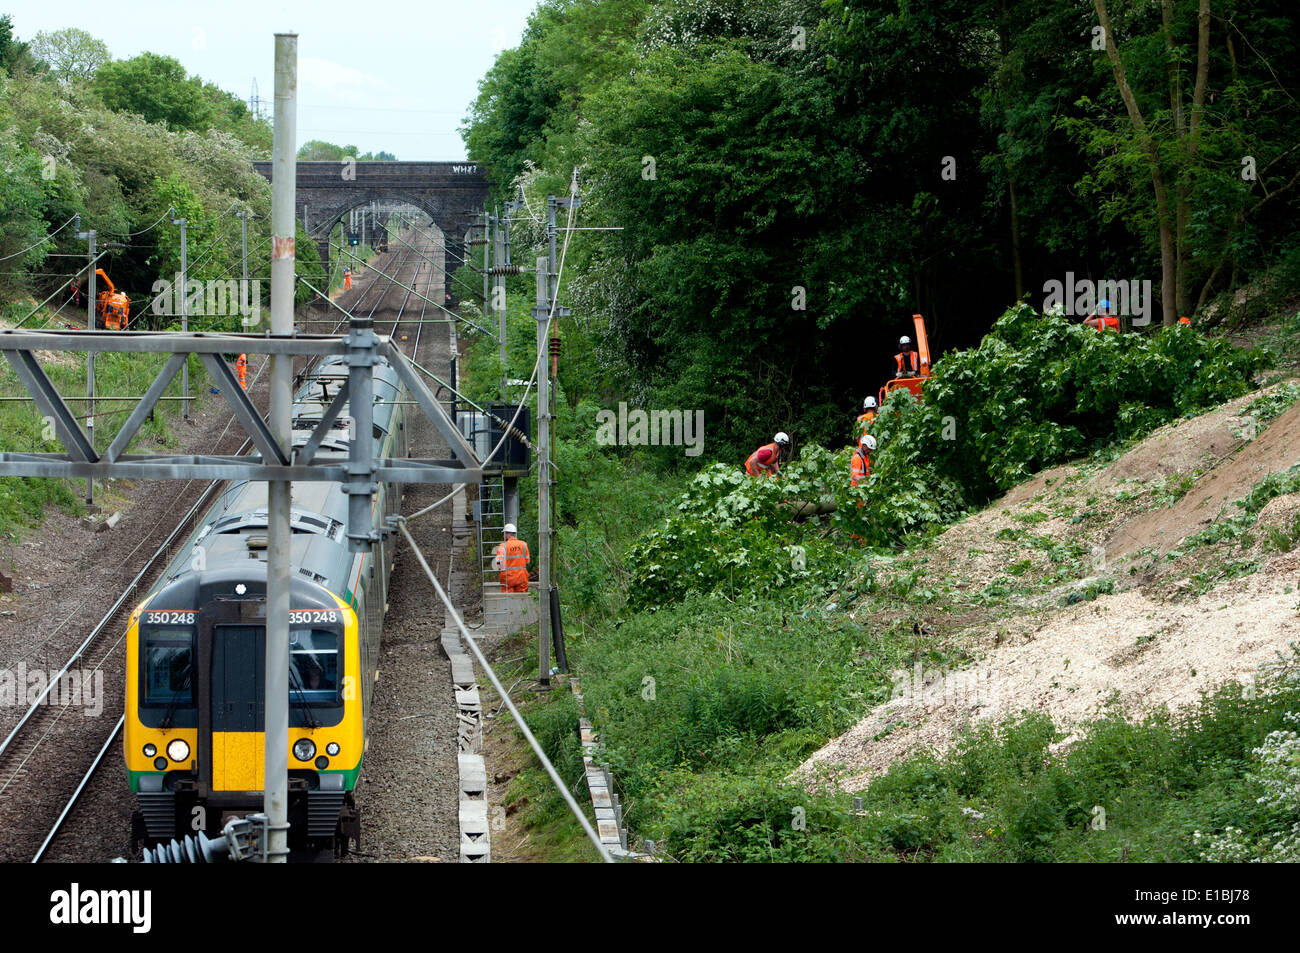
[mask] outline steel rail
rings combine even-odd
[[[199,510],[209,504],[216,489],[227,481],[215,480],[209,484],[109,610],[92,632],[63,667],[55,678],[51,679],[42,695],[29,708],[20,721],[0,745],[0,757],[4,754],[14,739],[74,663],[83,658],[87,650],[109,625],[161,558],[165,557],[178,536],[187,529]],[[125,712],[107,738],[33,857],[31,864],[40,862],[121,732],[125,722]],[[391,288],[387,285],[369,312],[370,318],[378,310]],[[394,334],[401,321],[401,316],[410,297],[409,291],[394,323]],[[421,321],[417,326],[415,347],[418,348],[426,304],[421,310]],[[23,761],[28,761],[45,738],[41,738]],[[238,453],[244,453],[252,440],[245,440]],[[21,769],[20,764],[5,786],[9,784]],[[342,324],[341,320],[335,327],[336,332]],[[311,363],[319,361],[318,354]]]
[[[69,799],[60,815],[35,854],[31,862],[33,864],[39,863],[50,845],[61,829],[63,824],[102,762],[106,754],[124,727],[125,715],[122,715],[75,791]]]

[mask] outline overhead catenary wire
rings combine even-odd
[[[518,418],[527,402],[540,370],[540,362],[547,357],[540,348],[524,393],[510,421],[503,430],[502,438],[482,462],[486,463],[494,457],[510,435],[510,431],[516,428]],[[557,269],[555,291],[550,302],[546,328],[542,338],[549,339],[566,259],[568,244],[572,233],[571,228],[575,205],[571,202],[568,209],[568,218],[566,223],[565,238],[561,251],[560,261]],[[577,194],[576,167],[571,181],[570,194],[571,199]]]
[[[473,266],[467,256],[459,255],[455,253],[452,249],[444,244],[444,251],[449,256],[477,273],[481,273],[480,269]],[[409,219],[397,212],[397,214],[404,224],[419,234],[432,238],[432,236],[422,230]],[[481,228],[481,225],[473,225],[474,228]],[[474,288],[475,294],[480,289]]]
[[[543,341],[549,340],[551,329],[554,323],[555,314],[568,247],[572,232],[568,227],[572,225],[575,203],[569,202],[565,236],[556,273],[555,291],[551,298],[546,327],[542,336]],[[541,362],[548,358],[545,348],[539,348],[537,357],[524,394],[510,422],[509,427],[515,427],[519,416],[527,402],[540,370]],[[506,430],[501,439],[489,454],[484,463],[493,458],[505,442],[509,434]],[[577,196],[577,168],[575,167],[570,187],[570,200]]]
[[[455,623],[462,636],[515,720],[518,728],[540,761],[543,767],[604,862],[613,864],[614,860],[539,743],[511,699],[507,691],[464,623],[459,613],[428,564],[406,526],[407,520],[401,516],[390,517],[406,539],[419,564],[434,587],[448,614]]]
[[[118,232],[106,231],[102,234],[129,238],[144,234],[156,228],[163,220],[167,218],[174,212],[174,208],[169,207],[156,221],[149,226],[139,231],[122,233]]]
[[[544,349],[540,349],[525,391],[508,424],[500,418],[495,418],[504,424],[502,437],[481,464],[485,464],[496,455],[513,431],[517,431],[517,423],[539,373],[542,360],[548,357]],[[559,296],[559,291],[572,230],[566,227],[564,241],[556,274],[555,294],[551,298],[546,328],[542,340],[549,340],[550,333]],[[452,492],[437,503],[422,509],[408,519],[428,513],[456,494]],[[575,198],[577,190],[577,171],[576,166],[570,187],[570,199]],[[572,225],[575,205],[570,201],[566,226]]]
[[[442,272],[444,276],[459,281],[474,294],[478,294],[478,289],[467,282],[455,272],[448,272],[444,266],[440,266],[435,260],[426,256],[419,250],[410,245],[398,236],[394,235],[393,237],[404,245],[410,247],[423,257],[431,264]],[[444,251],[447,255],[463,262],[464,260],[446,248],[444,243]],[[419,234],[425,234],[410,222],[403,222]],[[432,236],[425,236],[432,238]]]
[[[536,452],[536,448],[528,437],[521,429],[511,426],[510,422],[484,407],[462,393],[447,382],[412,359],[408,358],[409,363],[443,388],[450,392],[457,398],[508,429],[511,435],[522,442],[531,450]]]
[[[75,220],[77,216],[74,216],[67,221],[53,232],[50,233],[40,240],[18,252],[6,256],[0,257],[0,261],[6,261],[20,256],[50,241],[61,231]]]
[[[367,267],[397,286],[412,292],[417,297],[438,308],[455,319],[465,323],[496,340],[496,334],[481,327],[469,319],[450,310],[438,303],[417,292],[412,288],[408,288],[399,281],[372,264]]]

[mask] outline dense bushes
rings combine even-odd
[[[693,592],[724,592],[731,596],[769,591],[790,599],[822,591],[839,580],[848,563],[844,552],[827,539],[819,522],[795,522],[800,506],[839,499],[847,502],[847,459],[815,446],[805,448],[799,460],[783,468],[780,480],[753,479],[733,465],[712,464],[695,477],[661,526],[642,537],[629,551],[629,563],[638,583],[628,598],[633,608],[650,608],[674,602]]]
[[[1046,715],[1033,714],[973,730],[945,757],[927,751],[897,763],[863,792],[864,813],[851,813],[847,797],[810,793],[782,778],[778,761],[713,766],[709,771],[666,770],[633,801],[640,833],[661,843],[668,854],[683,860],[777,860],[1098,861],[1295,860],[1300,831],[1295,819],[1300,684],[1293,655],[1250,691],[1231,683],[1178,717],[1161,711],[1134,722],[1113,711],[1089,726],[1064,754],[1051,750],[1061,736]]]
[[[236,208],[248,210],[250,277],[261,279],[264,301],[269,301],[270,184],[252,168],[253,160],[268,156],[270,125],[241,113],[240,101],[194,78],[163,83],[171,92],[151,88],[141,94],[189,97],[200,118],[187,125],[172,114],[111,98],[123,111],[105,105],[95,87],[83,82],[59,83],[50,75],[26,73],[0,78],[0,122],[6,130],[0,137],[0,255],[13,255],[80,214],[82,229],[96,229],[101,249],[111,242],[120,243],[99,263],[131,298],[133,319],[149,311],[154,281],[173,279],[179,268],[179,229],[168,222],[170,208],[189,220],[189,277],[196,280],[237,278],[241,271],[240,221],[232,214]],[[52,240],[14,258],[0,285],[12,298],[33,291],[40,300],[71,277],[76,257],[85,254],[86,246],[69,224]],[[300,229],[297,244],[297,272],[323,289],[324,275],[315,243]],[[190,328],[239,329],[238,315],[196,317]],[[162,60],[146,55],[104,67],[105,82],[124,75],[116,68]],[[300,304],[314,295],[301,283],[295,293]],[[142,326],[162,326],[166,318],[144,317]]]
[[[1048,466],[1123,439],[1138,437],[1179,415],[1203,409],[1247,392],[1260,357],[1184,326],[1157,329],[1153,334],[1103,334],[1020,306],[1007,311],[978,348],[950,353],[937,363],[920,403],[906,390],[890,396],[874,429],[881,448],[873,457],[873,476],[858,489],[848,487],[849,454],[807,445],[778,481],[750,479],[735,465],[713,464],[695,477],[661,526],[643,536],[628,556],[638,583],[629,600],[635,609],[673,602],[694,591],[738,594],[769,590],[795,599],[833,586],[851,559],[816,520],[800,524],[793,518],[800,503],[835,502],[831,525],[869,546],[894,546],[911,533],[947,523]]]
[[[954,517],[960,509],[981,505],[1042,469],[1119,440],[1138,437],[1180,415],[1202,410],[1246,393],[1263,357],[1183,325],[1156,329],[1153,333],[1103,334],[1023,305],[1007,310],[977,348],[949,353],[937,362],[919,406],[908,393],[892,396],[881,411],[878,434],[882,447],[873,460],[874,474],[866,491],[868,532],[877,540]],[[899,488],[914,500],[898,500]]]

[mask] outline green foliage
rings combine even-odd
[[[798,524],[794,518],[801,506],[833,500],[846,480],[847,464],[840,457],[815,446],[805,448],[800,460],[783,467],[780,480],[754,479],[732,466],[714,463],[695,476],[663,525],[643,536],[629,552],[629,567],[638,584],[629,594],[632,608],[658,607],[680,600],[691,592],[722,592],[732,596],[775,590],[790,598],[824,591],[837,582],[847,565],[845,554],[824,538],[817,520]]]
[[[704,409],[717,457],[738,458],[777,426],[806,443],[840,440],[845,413],[885,378],[891,339],[915,310],[928,316],[935,353],[975,342],[1007,302],[1060,275],[1154,276],[1159,264],[1150,176],[1104,56],[1075,40],[1095,25],[1091,7],[1052,0],[1016,0],[974,8],[955,0],[758,3],[754,0],[548,1],[536,11],[518,48],[503,52],[485,78],[463,128],[470,154],[493,170],[502,199],[523,188],[534,209],[581,164],[586,225],[637,227],[578,235],[569,262],[574,300],[592,317],[611,362],[651,403]],[[1186,256],[1179,307],[1189,314],[1197,298],[1264,274],[1272,258],[1293,246],[1296,111],[1279,84],[1279,64],[1297,64],[1293,12],[1270,0],[1268,15],[1251,15],[1242,35],[1276,59],[1231,57],[1216,43],[1209,66],[1214,108],[1205,110],[1196,149],[1175,137],[1169,83],[1189,101],[1196,23],[1181,4],[1167,53],[1156,8],[1115,10],[1118,38],[1149,127],[1156,130]],[[1143,433],[1164,416],[1103,365],[1077,368],[1097,378],[1098,413],[1121,434]],[[1095,436],[1068,423],[1030,421],[1006,434],[1016,458],[1066,455]],[[1269,172],[1255,180],[1221,174],[1249,152]],[[1295,288],[1281,272],[1269,287]],[[1246,299],[1279,305],[1273,293]],[[939,175],[948,156],[956,175]]]
[[[742,770],[744,765],[771,763],[792,767],[811,749],[852,723],[868,693],[880,701],[888,697],[887,665],[902,663],[902,652],[881,637],[816,609],[799,615],[786,609],[778,599],[757,599],[739,608],[718,597],[689,596],[679,605],[627,616],[621,626],[584,639],[581,661],[587,710],[599,723],[615,773],[632,797],[653,790],[660,772],[677,767]],[[862,658],[867,651],[874,657],[870,665],[827,661]]]
[[[355,145],[338,145],[320,140],[311,140],[299,147],[297,159],[307,161],[339,161],[350,158],[359,161],[396,161],[396,156],[385,151],[360,153]]]
[[[94,86],[105,105],[114,110],[138,114],[149,122],[164,124],[172,130],[200,130],[206,127],[211,112],[202,94],[202,82],[196,77],[189,77],[180,62],[170,57],[146,52],[130,59],[108,63],[98,70]]]
[[[24,253],[22,251],[42,239],[48,227],[43,215],[48,198],[47,188],[42,177],[42,159],[36,152],[23,145],[10,128],[0,133],[0,209],[4,210],[0,223],[0,255],[11,257],[9,263],[19,268],[39,266],[49,252],[48,246],[40,246]],[[9,120],[8,110],[0,102],[0,119]]]
[[[1033,714],[972,728],[945,757],[926,751],[896,763],[862,792],[865,811],[854,816],[844,799],[811,794],[789,782],[775,763],[691,772],[682,767],[662,771],[637,805],[638,830],[658,841],[671,856],[683,860],[951,860],[1027,862],[1294,859],[1297,841],[1295,822],[1296,723],[1300,694],[1293,656],[1263,675],[1251,693],[1231,683],[1176,717],[1161,710],[1135,722],[1114,711],[1088,724],[1064,752],[1051,751],[1060,736],[1047,715]]]
[[[179,269],[179,231],[165,219],[169,204],[178,201],[190,223],[190,276],[198,280],[236,277],[239,267],[239,221],[231,214],[232,206],[249,209],[250,277],[263,279],[263,292],[269,291],[266,246],[269,242],[270,186],[250,165],[258,154],[236,135],[243,135],[240,125],[175,132],[135,115],[106,108],[88,83],[61,83],[51,76],[25,73],[0,82],[0,116],[9,132],[0,138],[0,151],[6,152],[6,215],[0,217],[0,247],[15,242],[6,253],[17,251],[80,213],[82,229],[95,228],[101,248],[115,241],[127,247],[113,249],[99,262],[118,287],[132,298],[132,314],[146,327],[159,325],[163,316],[148,314],[157,279],[172,280]],[[2,286],[14,292],[31,290],[40,300],[73,276],[70,256],[84,255],[86,246],[68,226],[52,241],[15,260],[18,273],[1,277]],[[23,272],[34,271],[47,253],[57,275],[24,278]],[[222,326],[232,330],[239,320],[226,317]]]
[[[21,42],[13,35],[12,15],[4,14],[0,19],[0,68],[11,75],[23,69],[39,66],[39,62],[32,56],[28,43]]]
[[[980,505],[1048,466],[1116,441],[1134,438],[1180,415],[1197,412],[1247,392],[1261,357],[1181,325],[1145,335],[1102,334],[1022,305],[1008,310],[976,349],[949,353],[936,363],[921,404],[904,391],[890,396],[878,417],[881,448],[873,458],[873,476],[866,489],[868,520],[880,519],[877,540],[952,517],[959,508]],[[912,487],[932,510],[896,512],[898,487]]]
[[[1290,380],[1279,385],[1269,393],[1260,397],[1247,406],[1241,415],[1252,418],[1256,423],[1262,425],[1270,422],[1278,417],[1300,399],[1300,381]]]
[[[109,61],[110,57],[107,45],[84,30],[76,28],[69,28],[55,31],[39,31],[30,44],[32,54],[48,65],[53,75],[64,81],[86,81],[92,79],[99,68]]]
[[[1190,825],[1218,832],[1228,817],[1262,830],[1245,766],[1274,710],[1230,698],[1193,725],[1174,719],[1100,721],[1063,756],[1048,721],[1035,717],[986,730],[962,749],[959,768],[929,755],[905,762],[871,787],[871,810],[852,818],[843,799],[812,796],[785,781],[786,770],[889,693],[889,669],[907,666],[934,646],[909,612],[942,594],[920,564],[899,567],[884,587],[847,547],[909,544],[1049,465],[1090,453],[1104,454],[1166,422],[1244,393],[1261,361],[1186,327],[1107,336],[1013,307],[980,342],[1005,303],[1060,275],[1157,276],[1149,169],[1133,143],[1105,56],[1087,48],[1093,10],[1052,0],[976,5],[955,1],[545,0],[516,49],[504,51],[482,83],[463,130],[472,158],[490,167],[501,199],[526,198],[513,235],[520,249],[545,240],[532,217],[581,165],[581,226],[622,226],[622,231],[573,232],[566,260],[558,418],[560,560],[574,658],[638,833],[664,841],[673,857],[692,860],[929,859],[1191,859]],[[1161,146],[1185,231],[1185,296],[1257,279],[1294,233],[1295,112],[1269,69],[1297,65],[1293,12],[1270,0],[1265,16],[1234,17],[1234,0],[1221,13],[1272,59],[1212,53],[1213,110],[1198,157],[1170,152],[1169,76],[1187,87],[1193,8],[1178,4],[1171,54],[1160,40],[1158,8],[1111,4],[1136,93]],[[937,364],[923,404],[902,393],[881,409],[871,479],[850,490],[847,450],[837,452],[848,418],[886,377],[892,342],[917,310],[926,315]],[[705,411],[711,467],[651,450],[593,447],[591,415],[618,403]],[[468,387],[487,399],[502,376],[528,378],[533,365],[529,282],[511,277],[507,366],[480,340]],[[1032,553],[971,598],[994,605],[1027,584],[1045,560],[1054,585],[1080,578],[1083,550],[1014,528]],[[778,428],[793,434],[801,454],[780,482],[750,480],[738,471],[743,457]],[[1237,141],[1255,143],[1267,182],[1236,180]],[[796,523],[793,504],[834,502],[831,516]],[[822,608],[833,600],[871,618],[862,626]],[[1091,599],[1115,584],[1099,578],[1072,595]],[[802,49],[792,42],[791,23],[807,26]],[[1102,804],[1111,827],[1091,827]],[[939,174],[951,155],[957,176]]]

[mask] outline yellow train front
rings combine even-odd
[[[263,809],[267,508],[266,484],[241,481],[228,488],[131,618],[127,635],[125,757],[130,787],[139,804],[133,820],[133,840],[151,844],[203,830],[215,837],[227,820]],[[292,500],[289,724],[290,848],[345,850],[349,840],[359,843],[360,813],[353,796],[366,747],[366,733],[392,561],[390,536],[365,553],[350,552],[346,535],[347,498],[339,484],[294,483]],[[406,456],[407,444],[399,381],[389,367],[375,367],[374,442],[383,457]],[[341,360],[325,362],[299,391],[294,408],[295,445],[304,442],[348,370]],[[386,517],[400,510],[401,487],[380,484],[372,503],[372,527],[382,534]],[[345,415],[317,457],[346,456],[349,420]]]

